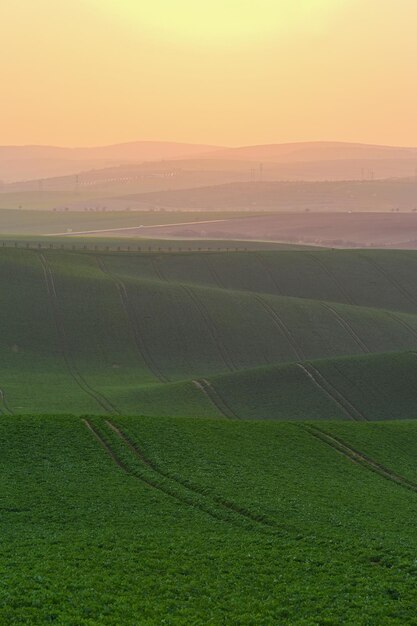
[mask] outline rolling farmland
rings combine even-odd
[[[4,412],[41,414],[45,412],[218,417],[229,413],[243,419],[303,419],[309,409],[312,418],[379,419],[415,418],[413,381],[417,367],[417,288],[413,278],[417,267],[417,255],[410,251],[345,251],[301,250],[189,253],[185,252],[137,253],[5,248],[1,250],[0,277],[2,286],[1,327],[1,385]],[[373,387],[376,398],[369,400]]]
[[[345,622],[353,624],[412,624],[415,614],[415,566],[417,498],[415,464],[417,422],[373,424],[322,422],[319,431],[315,426],[265,422],[137,418],[3,417],[0,423],[0,478],[2,497],[0,563],[1,579],[0,621],[5,624],[148,624],[167,623],[318,624]]]
[[[417,287],[415,280],[417,254],[412,251],[287,249],[222,252],[136,252],[5,247],[0,249],[0,464],[1,468],[0,623],[9,624],[196,624],[370,624],[412,624],[415,613],[417,478],[415,467],[417,424]]]

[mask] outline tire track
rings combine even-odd
[[[297,365],[314,383],[314,384],[342,409],[349,419],[357,421],[366,421],[366,417],[330,383],[311,363],[298,363]]]
[[[196,379],[192,381],[194,385],[204,393],[215,407],[218,409],[221,414],[229,419],[241,419],[230,407],[218,392],[208,380],[204,379]]]
[[[213,266],[208,257],[208,255],[204,255],[204,259],[207,267],[212,278],[214,282],[217,287],[223,289],[227,289],[220,278],[220,277],[217,271]]]
[[[52,312],[62,354],[68,370],[73,379],[83,391],[96,401],[97,404],[106,412],[110,414],[119,414],[117,408],[105,397],[90,386],[79,371],[73,359],[69,356],[68,341],[58,301],[55,283],[51,267],[45,255],[40,252],[39,257],[43,268],[45,281]]]
[[[160,468],[158,464],[149,459],[143,452],[136,443],[134,443],[118,426],[106,419],[106,423],[140,461],[154,472],[163,478],[171,481],[175,483],[179,486],[198,496],[211,501],[212,504],[227,510],[227,512],[232,512],[252,522],[270,527],[277,527],[274,523],[265,519],[261,516],[254,513],[226,499],[216,496],[210,496],[202,489],[183,480]]]
[[[390,311],[385,310],[386,314],[392,319],[401,325],[415,337],[417,337],[417,329],[413,328],[411,325],[396,314]]]
[[[393,276],[387,271],[376,261],[374,259],[368,258],[368,256],[362,254],[361,257],[367,261],[371,265],[393,286],[412,304],[417,307],[417,301],[412,294],[410,294],[406,288]]]
[[[125,474],[131,477],[150,488],[154,489],[192,509],[196,508],[217,521],[235,525],[239,518],[232,514],[240,513],[240,519],[244,519],[245,523],[256,521],[262,528],[265,531],[274,529],[268,523],[258,519],[242,515],[240,511],[232,509],[218,511],[209,506],[212,503],[205,503],[202,499],[204,499],[204,494],[190,488],[155,469],[154,465],[145,458],[141,452],[115,425],[110,422],[106,422],[107,426],[112,431],[151,474],[155,474],[155,478],[137,474],[133,472],[123,460],[122,461],[99,431],[89,420],[85,418],[81,420],[103,449],[109,456],[117,467],[122,470]],[[187,488],[191,495],[181,495],[174,490],[178,487],[182,489]],[[161,479],[164,481],[168,481],[168,485],[160,483]],[[174,491],[169,484],[169,480],[173,483]],[[195,496],[200,497],[200,501],[196,500]]]
[[[197,296],[192,288],[187,285],[181,284],[182,289],[186,292],[203,319],[214,341],[218,351],[224,364],[229,371],[235,371],[238,369],[233,361],[229,351],[220,339],[219,339],[216,327],[211,315],[202,301]]]
[[[274,322],[276,326],[285,337],[292,348],[297,359],[304,360],[305,356],[302,350],[297,343],[294,338],[291,332],[285,323],[282,319],[276,312],[265,300],[262,296],[258,294],[254,294],[255,299],[260,303],[269,316]]]
[[[268,275],[272,283],[275,287],[276,291],[276,295],[280,296],[284,295],[280,286],[268,263],[261,253],[262,252],[256,251],[255,254],[258,261],[261,266]]]
[[[138,325],[125,283],[108,269],[104,261],[100,256],[95,256],[100,269],[105,274],[113,281],[118,291],[121,303],[133,336],[136,349],[149,371],[161,382],[165,383],[169,382],[168,377],[164,375],[154,360],[143,339]]]
[[[0,414],[3,413],[10,416],[14,415],[14,414],[13,410],[9,407],[6,397],[5,393],[1,388],[0,391]]]
[[[371,351],[367,345],[359,336],[348,321],[335,309],[329,304],[324,302],[320,302],[321,306],[331,312],[336,319],[337,319],[339,323],[345,330],[353,339],[361,349],[365,353],[370,353]]]
[[[177,285],[185,292],[188,297],[192,299],[195,306],[199,312],[211,334],[221,358],[224,364],[229,371],[234,371],[238,369],[234,363],[230,353],[221,341],[218,336],[216,327],[208,310],[201,300],[195,293],[191,286],[178,282]],[[160,280],[169,283],[171,282],[164,274],[159,266],[157,266],[153,259],[152,263],[155,272]]]
[[[336,286],[343,297],[348,304],[356,304],[350,295],[344,288],[340,281],[332,271],[328,267],[321,258],[316,257],[314,254],[310,253],[307,255],[316,262],[315,263],[319,265],[324,272],[330,277],[332,281]]]
[[[364,467],[369,470],[382,476],[386,479],[416,493],[417,493],[417,484],[402,476],[394,472],[365,454],[352,447],[338,437],[330,434],[320,428],[310,425],[304,425],[304,427],[310,434],[328,445],[354,462]]]

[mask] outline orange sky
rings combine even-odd
[[[1,89],[0,144],[39,143],[69,145],[105,144],[139,139],[185,141],[235,145],[306,140],[342,140],[417,146],[417,36],[417,0],[209,0],[18,0],[0,4],[0,55]]]

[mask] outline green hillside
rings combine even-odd
[[[1,410],[5,413],[47,413],[155,415],[260,419],[340,419],[371,420],[415,418],[417,394],[414,383],[417,364],[417,284],[413,279],[417,268],[417,255],[413,252],[379,251],[306,251],[179,253],[125,253],[1,248],[0,254],[1,305],[0,310],[0,368]]]
[[[15,417],[3,417],[0,423],[1,554],[0,619],[1,624],[123,625],[152,624],[242,624],[247,625],[292,624],[413,624],[415,619],[417,476],[415,469],[417,422],[375,424],[322,422],[319,430],[311,423],[293,424],[215,420],[133,418]]]
[[[350,624],[355,626],[415,624],[417,481],[417,317],[416,252],[293,250],[230,252],[136,252],[0,247],[0,624],[80,626],[241,624],[245,626]]]

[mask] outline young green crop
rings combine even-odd
[[[6,624],[129,624],[287,624],[412,624],[415,613],[415,568],[417,495],[347,458],[312,435],[307,424],[170,419],[110,418],[112,425],[133,444],[135,451],[106,424],[107,418],[85,418],[126,469],[120,468],[99,440],[80,418],[60,416],[4,417],[0,424],[1,543],[0,548],[0,622]],[[375,432],[378,438],[371,453],[389,465],[393,441],[404,425],[330,424],[324,421],[320,427],[358,447],[364,434],[364,448]],[[415,424],[407,423],[409,441],[416,441]]]

